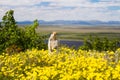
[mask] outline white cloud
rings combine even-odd
[[[119,0],[101,0],[100,2],[94,3],[90,2],[90,0],[0,0],[0,18],[4,15],[7,10],[12,9],[15,11],[15,19],[19,21],[24,20],[32,20],[36,19],[43,20],[100,20],[104,21],[111,20],[119,20],[120,22],[120,10],[111,10],[107,8],[110,6],[120,6],[120,4]],[[40,2],[49,2],[51,3],[47,6],[41,6]],[[68,7],[68,9],[63,9],[66,7]],[[75,8],[70,8],[73,7]]]
[[[41,1],[37,0],[0,0],[0,5],[6,5],[11,6],[15,6],[28,5],[32,5],[37,3]]]

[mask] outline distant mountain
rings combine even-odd
[[[99,25],[97,26],[102,25],[116,26],[120,26],[120,21],[110,21],[106,22],[100,21],[82,21],[68,20],[61,20],[49,21],[39,20],[39,23],[42,25]],[[17,22],[18,24],[23,25],[31,24],[34,22],[30,21],[23,21],[21,22]]]
[[[22,25],[26,25],[34,23],[31,21],[19,21],[21,22],[17,22],[17,24]]]

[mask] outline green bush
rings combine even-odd
[[[29,26],[28,26],[24,29],[22,29],[18,27],[13,15],[14,13],[14,11],[12,10],[10,10],[6,12],[2,19],[2,22],[0,22],[0,53],[4,51],[5,51],[9,52],[9,49],[10,51],[10,53],[20,50],[23,51],[27,49],[37,48],[38,49],[46,49],[46,44],[44,42],[44,38],[46,37],[41,36],[37,33],[36,32],[35,30],[39,24],[37,20],[35,20],[33,24]],[[10,50],[11,49],[11,45],[13,47],[14,45],[14,48],[12,48],[13,50]]]
[[[80,47],[80,49],[87,50],[91,50],[104,51],[111,50],[109,51],[114,51],[119,47],[118,43],[119,45],[119,40],[109,40],[106,38],[100,38],[96,36],[96,37],[89,36],[89,37],[84,40],[84,42],[83,46]]]

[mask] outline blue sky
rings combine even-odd
[[[120,0],[0,0],[0,19],[1,21],[2,17],[5,13],[7,11],[11,9],[14,10],[14,16],[17,21],[23,21],[28,20],[32,21],[36,19],[41,20],[49,21],[58,20],[91,20],[109,21],[120,21]]]

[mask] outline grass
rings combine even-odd
[[[107,37],[109,39],[119,39],[120,41],[120,27],[102,27],[104,26],[98,27],[99,26],[94,27],[82,26],[41,26],[39,27],[35,30],[39,33],[43,35],[47,35],[49,38],[50,33],[54,31],[56,31],[58,33],[58,37],[59,39],[70,40],[82,40],[90,35],[95,36],[97,36],[101,38]]]

